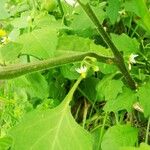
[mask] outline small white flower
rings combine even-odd
[[[129,57],[129,63],[133,64],[137,63],[136,62],[135,58],[139,55],[135,54],[132,53]]]
[[[87,69],[87,67],[86,66],[82,66],[79,68],[74,69],[80,74],[81,74],[82,77],[85,78],[87,74],[86,75]]]
[[[65,0],[66,3],[73,7],[75,7],[79,5],[76,0]]]
[[[143,109],[138,102],[137,102],[133,104],[133,108],[137,110],[138,111],[143,113],[145,111]]]
[[[86,73],[87,71],[87,67],[86,66],[82,66],[79,68],[74,69],[79,73],[82,74],[82,73]]]

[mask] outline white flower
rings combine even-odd
[[[74,69],[80,74],[81,74],[81,75],[84,79],[86,77],[87,67],[86,66],[82,66],[79,68]]]
[[[78,5],[78,4],[76,0],[65,0],[66,3],[73,7],[79,6]]]
[[[87,69],[87,67],[85,66],[81,66],[80,68],[76,68],[76,71],[81,74],[84,73],[86,73]]]
[[[143,108],[142,108],[138,102],[137,102],[133,104],[133,108],[140,112],[144,112]]]
[[[129,57],[129,63],[133,64],[137,63],[136,62],[135,58],[139,55],[135,54],[132,53]]]

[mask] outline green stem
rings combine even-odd
[[[104,118],[102,127],[100,131],[100,136],[98,144],[98,149],[100,149],[100,144],[101,146],[102,139],[104,132],[104,130],[105,126],[108,113],[106,111]]]
[[[136,89],[136,85],[134,81],[130,75],[125,65],[123,57],[117,48],[112,41],[107,33],[104,29],[102,25],[100,23],[97,17],[88,3],[86,4],[81,3],[80,0],[78,0],[79,3],[83,9],[89,17],[93,23],[96,27],[99,33],[102,37],[106,43],[111,49],[113,53],[115,58],[115,62],[118,67],[124,76],[125,79],[127,83],[130,87],[132,89]]]
[[[148,143],[149,132],[150,126],[150,117],[149,117],[147,125],[146,135],[145,139],[145,143],[149,144]]]
[[[52,58],[49,58],[49,59],[36,62],[29,63],[25,64],[14,65],[10,66],[6,66],[0,67],[0,79],[9,79],[21,76],[22,75],[26,75],[24,74],[31,73],[36,71],[45,70],[51,68],[52,68],[64,65],[70,63],[81,61],[87,56],[95,57],[98,60],[102,62],[107,62],[108,60],[112,60],[113,62],[113,58],[111,57],[101,56],[95,53],[91,52],[84,52],[86,53],[75,54],[64,56],[60,56]]]

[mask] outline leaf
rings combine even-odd
[[[136,39],[132,38],[134,39],[131,38],[127,35],[123,33],[123,34],[120,35],[112,34],[111,35],[112,40],[116,46],[121,52],[122,50],[125,55],[130,55],[132,53],[137,53],[139,49],[139,44]]]
[[[7,19],[9,16],[9,14],[5,7],[5,4],[6,0],[1,0],[0,5],[0,20]]]
[[[85,37],[89,37],[92,36],[95,30],[94,30],[95,28],[93,24],[87,16],[85,12],[83,11],[81,7],[77,7],[73,10],[75,11],[73,17],[73,19],[70,26],[77,34]],[[103,7],[92,7],[92,8],[97,15],[98,18],[101,23],[102,23],[105,18],[106,14],[103,9]]]
[[[149,145],[145,143],[141,143],[140,146],[141,147],[123,147],[118,150],[149,150],[150,148],[150,146]]]
[[[114,80],[109,77],[111,76],[109,76],[104,78],[100,81],[99,82],[96,89],[98,94],[98,97],[103,99],[104,97],[106,101],[110,100],[114,100],[120,92],[121,94],[122,92],[122,90],[123,84],[121,80]]]
[[[130,112],[132,111],[132,108],[135,101],[136,103],[137,99],[136,93],[128,88],[124,88],[121,94],[116,97],[118,98],[114,99],[113,99],[109,101],[108,101],[104,107],[104,110],[107,112],[118,112],[118,111],[126,109],[129,113]]]
[[[149,110],[150,102],[150,96],[149,98],[150,92],[150,82],[147,82],[146,84],[139,88],[139,91],[137,92],[139,99],[139,103],[140,101],[141,106],[144,110],[144,113],[145,117],[149,117],[150,115],[150,108]]]
[[[77,66],[72,64],[68,64],[66,65],[65,65],[59,68],[61,69],[61,73],[64,77],[65,78],[69,79],[70,80],[74,80],[78,78],[79,76],[79,72],[78,74],[76,70]]]
[[[119,13],[118,13],[120,6],[120,1],[118,0],[108,0],[108,7],[106,8],[106,12],[112,24],[114,24],[117,20]]]
[[[10,134],[13,138],[14,142],[12,148],[12,149],[19,150],[25,150],[29,149],[36,150],[65,150],[71,150],[69,149],[75,150],[79,149],[80,150],[92,150],[92,146],[93,142],[91,135],[89,133],[76,123],[74,119],[71,114],[70,110],[69,103],[72,98],[74,92],[81,80],[81,78],[79,78],[74,85],[65,98],[61,104],[53,109],[46,110],[44,111],[40,111],[36,110],[25,115],[25,116],[21,122],[15,127],[11,129]]]
[[[10,137],[2,137],[4,138],[0,138],[0,150],[7,150],[11,147],[12,143],[12,138]]]
[[[43,77],[40,73],[36,72],[37,73],[28,74],[25,76],[23,76],[13,80],[14,84],[14,89],[19,88],[17,89],[21,88],[25,89],[28,94],[33,98],[33,97],[37,97],[41,99],[47,98],[49,94],[48,91],[48,85],[44,77],[44,75]]]
[[[99,79],[92,77],[88,78],[87,78],[84,80],[83,81],[80,85],[80,87],[81,91],[85,94],[84,95],[89,101],[94,102],[98,100],[97,95],[96,87],[99,81]]]
[[[23,47],[21,52],[29,55],[33,55],[40,58],[46,58],[54,56],[55,48],[56,50],[57,40],[57,32],[55,28],[43,27],[43,28],[36,30],[33,31],[29,33],[26,33],[20,36],[20,38],[18,40],[19,43],[23,44]]]
[[[137,129],[132,127],[129,125],[116,125],[112,127],[107,130],[103,137],[101,145],[102,150],[119,150],[120,147],[127,146],[134,146],[137,140],[138,135],[138,131]]]
[[[13,60],[17,59],[18,56],[21,50],[22,46],[23,45],[13,42],[9,42],[9,43],[1,47],[0,46],[0,50],[1,56],[3,61],[7,62],[10,61],[15,61]]]
[[[146,5],[146,1],[144,0],[129,0],[131,1],[126,1],[125,3],[125,7],[126,11],[134,12],[138,17],[138,19],[135,18],[135,19],[139,25],[140,25],[144,28],[150,33],[150,28],[149,24],[150,20],[150,14],[148,9]]]
[[[90,45],[91,41],[87,38],[80,37],[75,35],[64,35],[60,37],[58,41],[57,51],[61,50],[62,51],[69,51],[82,52],[89,51],[90,49]]]

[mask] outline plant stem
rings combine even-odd
[[[105,126],[108,113],[106,111],[104,118],[102,127],[100,131],[100,136],[98,144],[98,150],[100,149],[100,146],[102,141],[102,137],[104,133],[104,130]]]
[[[98,58],[96,59],[102,62],[106,62],[105,63],[109,60],[110,60],[114,61],[112,57],[101,56],[95,53],[91,52],[84,52],[86,53],[81,53],[64,56],[60,56],[52,58],[49,58],[49,59],[36,62],[24,64],[15,65],[7,66],[0,67],[0,79],[9,79],[18,77],[25,74],[30,73],[37,71],[44,70],[51,68],[52,68],[64,65],[69,63],[73,63],[76,62],[81,61],[87,56]]]
[[[149,132],[150,126],[150,117],[149,117],[147,125],[146,135],[145,139],[145,143],[149,144],[148,143]]]
[[[78,0],[79,3],[83,9],[89,17],[93,23],[96,27],[99,33],[102,37],[106,43],[111,49],[113,53],[115,58],[115,62],[118,67],[124,76],[125,79],[127,83],[131,89],[136,89],[136,85],[134,81],[130,75],[125,65],[123,57],[117,48],[112,41],[107,33],[104,29],[102,25],[100,23],[97,17],[88,3],[86,4],[81,3],[80,0]]]

